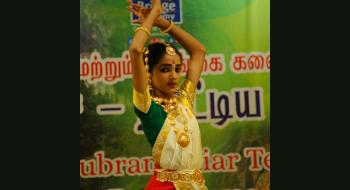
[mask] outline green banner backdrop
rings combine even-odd
[[[201,131],[204,161],[203,170],[208,189],[233,189],[237,190],[270,189],[270,0],[193,0],[173,1],[165,1],[179,7],[181,20],[177,25],[189,32],[205,45],[207,53],[203,69],[203,74],[197,87],[195,107]],[[143,189],[147,183],[153,170],[153,163],[151,159],[151,148],[143,134],[142,129],[133,109],[131,70],[128,49],[136,25],[131,24],[132,15],[126,10],[127,2],[123,0],[80,0],[80,190],[134,190]],[[158,29],[152,28],[152,41],[165,40],[176,43],[171,37],[160,33]],[[183,56],[186,70],[188,53],[181,49]]]

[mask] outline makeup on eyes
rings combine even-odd
[[[173,67],[172,64],[162,64],[159,66],[159,70],[162,72],[168,72],[172,71]],[[181,64],[177,64],[175,67],[175,70],[178,74],[181,70]]]

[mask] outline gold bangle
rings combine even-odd
[[[170,31],[174,23],[170,20],[169,19],[170,23],[169,26],[164,30],[161,29],[160,31],[163,33],[166,33]]]
[[[149,39],[151,34],[150,33],[148,29],[144,27],[141,26],[135,29],[135,33],[140,30],[144,31],[148,36],[148,40]]]

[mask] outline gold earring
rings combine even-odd
[[[150,91],[152,91],[153,90],[152,83],[149,71],[148,58],[149,52],[148,48],[144,48],[144,50],[143,50],[145,58],[144,59],[145,64],[145,68],[147,75],[148,86]]]
[[[153,89],[152,82],[150,78],[150,73],[147,73],[147,77],[149,89],[151,92]]]

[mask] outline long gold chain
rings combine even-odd
[[[178,103],[176,98],[167,99],[163,98],[156,97],[152,97],[155,103],[162,106],[164,109],[168,114],[169,123],[173,129],[176,136],[177,143],[183,148],[187,147],[190,141],[190,138],[188,134],[188,121],[186,117],[183,113],[183,112],[177,109],[178,107]],[[176,126],[176,122],[175,120],[180,113],[182,118],[182,122],[184,126],[184,131],[180,131]]]

